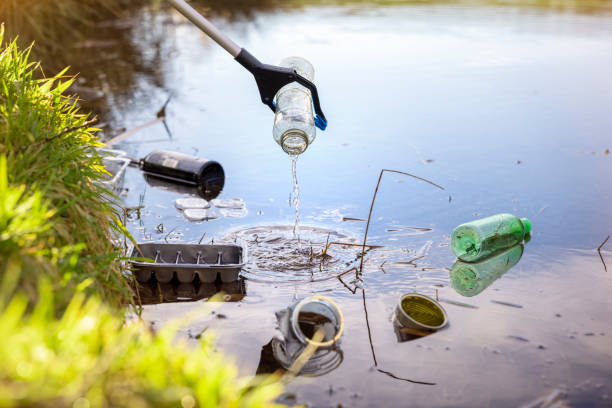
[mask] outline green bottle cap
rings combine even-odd
[[[531,231],[532,227],[531,221],[526,218],[521,218],[521,220],[524,226],[524,233],[527,234]]]

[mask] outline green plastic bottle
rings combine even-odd
[[[531,222],[526,218],[519,218],[511,214],[500,214],[462,224],[455,228],[452,234],[451,241],[451,247],[455,255],[461,260],[469,262],[473,262],[484,258],[499,251],[513,246],[523,241],[526,234],[531,231]]]
[[[457,260],[450,270],[449,274],[451,285],[456,292],[463,296],[469,297],[477,295],[484,290],[508,271],[519,262],[523,253],[523,244],[518,244],[513,247],[480,262],[470,263],[459,260]]]

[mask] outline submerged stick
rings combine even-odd
[[[362,288],[362,292],[363,304],[365,316],[366,324],[371,351],[374,363],[374,366],[377,367],[378,365],[377,361],[373,344],[371,330],[369,322],[367,307],[366,303],[365,290],[366,289]]]
[[[362,271],[363,265],[363,258],[364,260],[366,242],[372,214],[375,201],[377,194],[382,178],[384,172],[391,172],[400,174],[415,178],[415,179],[423,181],[436,187],[444,191],[443,187],[431,181],[409,173],[396,170],[386,169],[381,169],[378,180],[373,196],[370,208],[365,231],[364,236],[362,247],[362,254],[360,264],[360,272]]]
[[[171,98],[171,95],[166,101],[160,110],[156,113],[156,119],[150,121],[137,127],[122,133],[106,142],[104,143],[109,146],[113,146],[122,140],[142,130],[161,122],[166,126],[166,131],[170,132],[165,124],[166,115],[165,110]]]
[[[370,346],[375,367],[377,371],[387,375],[392,378],[412,383],[424,385],[436,385],[436,383],[421,381],[413,380],[405,378],[400,377],[390,372],[380,369],[378,365],[373,344],[371,331],[369,323],[368,313],[366,303],[365,290],[366,289],[362,288],[363,306],[364,306],[365,318],[367,327]]]
[[[404,265],[411,265],[415,267],[417,267],[417,266],[414,262],[418,260],[426,257],[426,255],[421,255],[423,256],[416,257],[408,261],[401,261],[393,262],[393,264]]]
[[[608,235],[605,240],[601,243],[597,249],[599,256],[604,266],[605,271],[607,272],[607,267],[605,262],[601,253],[601,249],[606,243],[609,240],[610,236],[611,235]]]
[[[392,378],[412,383],[426,385],[436,385],[436,383],[420,381],[412,380],[405,378],[399,377],[390,372],[377,368],[377,371],[387,375],[388,376]]]
[[[357,276],[358,270],[355,266],[341,273],[336,276],[339,281],[353,294],[355,294],[358,287],[355,284],[355,288],[351,289],[342,279],[342,277],[350,272],[355,271],[356,277],[358,280]]]

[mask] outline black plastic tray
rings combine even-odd
[[[240,271],[246,262],[246,249],[239,245],[231,244],[209,245],[187,244],[143,243],[133,249],[130,261],[136,280],[144,283],[154,278],[158,281],[164,283],[170,282],[175,277],[180,283],[192,283],[197,275],[200,282],[207,283],[212,283],[220,276],[222,282],[232,282],[238,279]],[[132,258],[147,258],[153,261],[147,261],[136,260]]]

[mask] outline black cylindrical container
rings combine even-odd
[[[199,196],[209,201],[217,197],[220,193],[222,189],[213,187],[206,190],[204,185],[193,185],[175,182],[170,180],[157,177],[149,174],[145,174],[144,177],[147,184],[154,188],[178,194],[184,195]]]
[[[224,172],[222,167],[218,162],[170,151],[158,150],[149,154],[141,160],[140,165],[142,171],[149,175],[164,179],[176,183],[180,183],[196,187],[206,195],[217,195],[222,189],[224,185]]]

